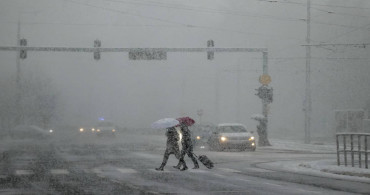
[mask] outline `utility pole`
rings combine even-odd
[[[241,116],[240,118],[241,114],[240,103],[240,97],[241,95],[240,90],[241,92],[240,86],[241,72],[240,68],[240,64],[238,62],[237,67],[237,84],[236,88],[237,87],[236,99],[237,107],[236,106],[237,115],[236,120],[239,124],[241,121]]]
[[[311,95],[310,78],[311,74],[310,67],[311,54],[310,39],[310,25],[311,15],[310,11],[311,7],[311,0],[307,0],[307,21],[306,19],[307,25],[307,29],[306,44],[307,42],[306,51],[306,80],[305,85],[306,83],[305,90],[305,102],[304,100],[305,106],[305,143],[310,143],[310,138],[311,118],[311,112],[312,108]]]

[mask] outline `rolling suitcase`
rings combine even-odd
[[[200,155],[199,157],[193,153],[201,163],[209,169],[212,169],[214,166],[213,162],[205,155]]]

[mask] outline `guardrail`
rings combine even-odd
[[[343,154],[344,161],[344,165],[347,166],[348,164],[347,154],[349,154],[351,158],[351,166],[354,167],[356,163],[361,169],[362,167],[363,162],[366,169],[368,169],[369,160],[368,159],[370,146],[370,133],[338,133],[336,134],[337,156],[337,165],[340,166],[341,164],[341,154]],[[355,159],[355,155],[358,157],[356,161]],[[364,156],[364,160],[362,160],[362,156]],[[347,147],[348,145],[349,143],[349,148]]]

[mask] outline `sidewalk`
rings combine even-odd
[[[360,168],[356,165],[358,167],[351,167],[350,163],[347,167],[343,166],[345,165],[337,166],[336,158],[334,159],[326,159],[315,161],[289,161],[268,163],[264,163],[257,165],[261,168],[284,171],[303,174],[322,177],[327,177],[336,179],[347,180],[362,182],[370,184],[370,169]],[[326,145],[309,144],[305,144],[298,141],[289,140],[271,139],[270,141],[273,146],[263,147],[263,150],[269,149],[274,150],[279,150],[300,151],[316,153],[329,153],[336,154],[336,146],[333,142]]]

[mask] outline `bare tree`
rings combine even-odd
[[[2,133],[8,132],[16,125],[28,124],[37,125],[44,128],[48,127],[52,119],[55,114],[57,97],[55,88],[52,84],[51,80],[42,75],[33,76],[29,74],[24,74],[20,84],[21,88],[17,88],[16,82],[11,76],[7,77],[2,77],[0,81],[0,129]]]

